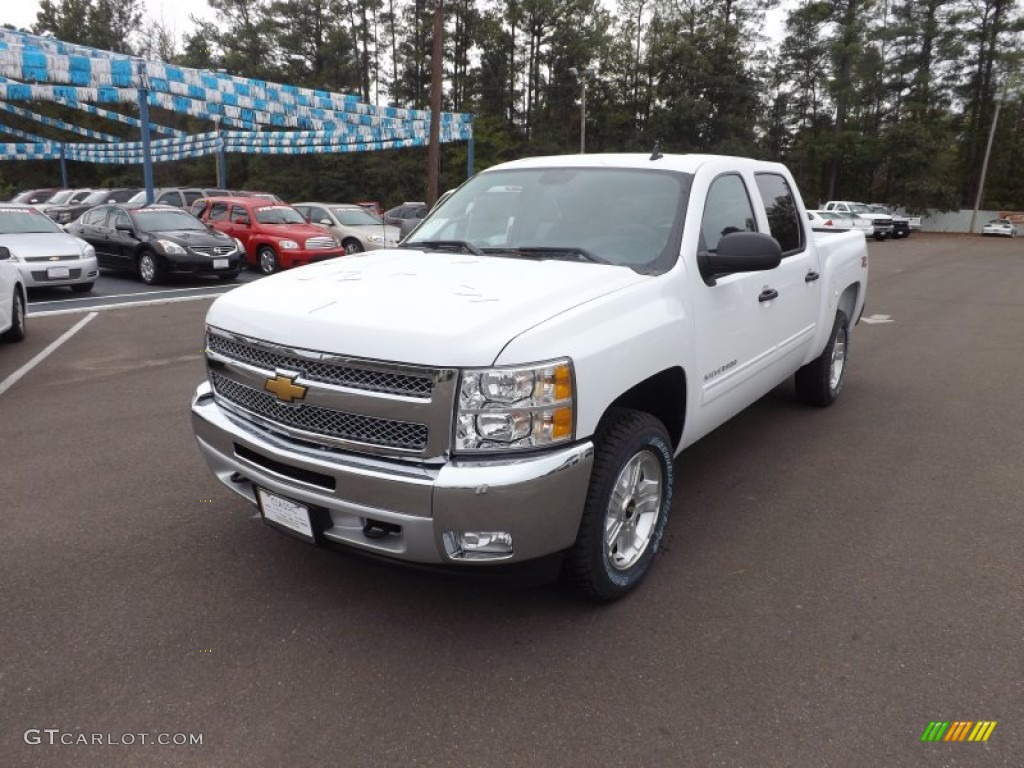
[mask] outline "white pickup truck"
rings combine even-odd
[[[502,164],[474,176],[431,212],[398,248],[348,256],[255,281],[217,298],[207,316],[205,347],[208,375],[192,400],[193,427],[201,452],[218,479],[256,506],[269,524],[311,542],[342,545],[404,561],[470,567],[522,561],[560,553],[569,582],[599,602],[619,598],[641,581],[660,545],[673,498],[674,456],[794,374],[797,395],[809,403],[828,406],[839,396],[847,366],[851,327],[863,310],[868,274],[867,246],[861,233],[813,235],[792,177],[783,165],[732,157],[653,153],[533,158]]]

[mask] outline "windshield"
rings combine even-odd
[[[83,200],[81,202],[82,205],[96,205],[107,201],[108,195],[110,194],[109,190],[100,190],[92,193]]]
[[[63,232],[63,230],[48,217],[40,212],[33,209],[7,208],[0,208],[0,234],[46,233]]]
[[[131,213],[133,219],[140,230],[150,232],[190,230],[206,231],[205,225],[193,216],[185,211],[161,210],[140,210]]]
[[[21,193],[12,198],[9,202],[16,203],[31,203],[36,204],[49,201],[56,192],[53,190],[30,190]]]
[[[347,226],[381,226],[383,223],[381,219],[361,208],[333,208],[332,211],[342,225]]]
[[[856,213],[872,213],[871,209],[867,205],[863,204],[851,204],[851,210]]]
[[[547,258],[577,258],[652,271],[666,270],[678,257],[678,241],[692,176],[653,168],[549,167],[500,170],[481,173],[457,189],[449,199],[430,213],[403,245],[409,246],[458,243],[471,253],[475,248],[485,254]]]
[[[76,192],[76,190],[62,190],[51,197],[48,203],[54,205],[62,205],[68,202]]]
[[[285,206],[268,206],[256,208],[256,218],[257,222],[265,224],[302,224],[306,223],[304,218],[295,209]]]

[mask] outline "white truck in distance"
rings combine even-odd
[[[260,508],[266,522],[310,542],[339,545],[410,562],[474,568],[561,554],[567,581],[597,601],[617,599],[642,580],[658,550],[672,502],[675,455],[793,375],[800,399],[822,407],[836,400],[843,386],[852,325],[863,310],[868,274],[865,240],[856,232],[817,236],[807,228],[805,207],[788,170],[782,165],[734,157],[655,155],[576,155],[518,160],[488,169],[464,183],[395,249],[353,255],[276,275],[233,290],[214,301],[206,320],[207,377],[192,400],[193,427],[202,453],[219,481]]]

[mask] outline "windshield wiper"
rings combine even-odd
[[[515,255],[531,256],[535,255],[542,256],[546,254],[552,254],[558,257],[570,256],[595,263],[608,264],[614,263],[597,255],[586,249],[579,247],[535,246],[507,248],[487,248],[486,252],[501,253],[509,253]]]
[[[399,245],[400,248],[432,249],[441,250],[448,250],[452,249],[468,251],[469,253],[480,256],[485,254],[482,250],[472,243],[462,240],[420,240],[422,241],[405,242]]]

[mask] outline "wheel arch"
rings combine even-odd
[[[612,408],[627,408],[648,413],[663,423],[671,439],[673,450],[677,449],[681,440],[684,426],[687,400],[686,383],[686,374],[680,366],[674,366],[653,375],[634,385],[614,399],[605,410],[602,420]]]
[[[837,304],[836,309],[844,312],[851,323],[855,323],[859,318],[855,317],[855,309],[857,305],[861,288],[860,284],[855,282],[846,287],[840,296]]]

